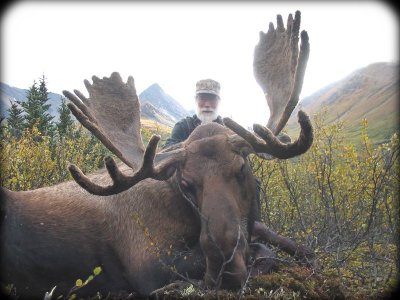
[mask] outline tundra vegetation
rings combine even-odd
[[[299,112],[299,120],[302,130],[297,141],[281,143],[277,138],[298,101],[309,51],[308,34],[302,31],[300,53],[297,45],[301,13],[296,12],[295,20],[290,15],[286,32],[280,15],[276,32],[271,22],[268,34],[260,34],[260,41],[255,50],[254,68],[257,81],[263,89],[272,113],[266,128],[258,125],[254,127],[258,137],[229,119],[224,119],[227,128],[214,124],[202,125],[183,143],[157,157],[165,163],[152,166],[158,139],[151,138],[145,153],[140,133],[138,101],[132,77],[125,86],[117,72],[104,79],[93,77],[93,85],[85,81],[90,99],[77,91],[64,93],[74,104],[68,106],[84,126],[89,129],[121,160],[135,171],[132,177],[125,175],[112,158],[106,158],[106,167],[115,184],[101,187],[89,178],[104,178],[104,172],[88,178],[74,165],[69,168],[76,182],[93,195],[83,194],[73,183],[59,185],[69,192],[55,198],[56,189],[51,188],[23,193],[5,191],[12,202],[8,203],[7,240],[14,243],[7,253],[12,262],[1,260],[9,265],[20,264],[19,259],[10,249],[19,249],[19,239],[13,235],[32,232],[59,250],[42,249],[60,268],[48,264],[43,270],[53,270],[52,277],[62,278],[64,292],[70,279],[54,270],[64,270],[71,265],[73,270],[81,269],[93,256],[99,243],[108,265],[101,268],[88,269],[88,278],[71,278],[70,290],[61,297],[73,299],[78,291],[92,287],[113,286],[132,287],[123,280],[133,280],[139,289],[147,285],[143,293],[155,291],[151,295],[177,298],[269,298],[273,299],[324,298],[382,298],[397,287],[398,219],[399,147],[398,136],[394,135],[389,143],[375,147],[368,139],[366,119],[359,145],[345,143],[341,124],[323,124],[324,114],[314,116],[314,143],[308,153],[301,157],[295,157],[309,149],[313,139],[313,130],[306,114]],[[46,113],[46,90],[41,83],[40,89],[31,89],[33,110],[29,105],[12,106],[11,120],[2,128],[2,186],[16,190],[31,190],[67,180],[69,175],[60,171],[69,162],[75,162],[86,173],[102,167],[101,158],[110,155],[91,135],[68,119],[66,112],[56,127]],[[261,206],[262,218],[268,228],[309,247],[317,254],[315,261],[295,261],[299,256],[283,254],[282,247],[274,249],[277,256],[269,259],[282,266],[278,272],[263,272],[257,276],[250,276],[257,270],[259,256],[249,255],[248,224],[255,187],[251,173],[260,179],[262,196]],[[68,221],[63,221],[61,212],[53,212],[51,225],[60,224],[65,244],[61,247],[55,244],[57,237],[43,229],[15,227],[12,220],[29,220],[31,210],[35,213],[34,217],[46,221],[37,206],[46,208],[75,207],[84,202],[89,216],[77,210],[69,210]],[[200,185],[209,183],[206,172],[200,177],[188,177],[192,168],[198,176],[210,162],[210,157],[224,164],[214,165],[213,174],[218,187],[228,183],[234,193],[218,188],[222,201],[209,201],[215,193],[208,193],[205,198],[198,191]],[[176,233],[195,235],[194,244],[200,243],[202,252],[188,251],[187,257],[182,248],[166,242],[177,242]],[[158,223],[151,223],[152,218],[166,217],[177,212],[183,225],[165,222],[174,232],[156,231]],[[114,112],[134,116],[131,131],[124,131],[124,120],[109,122],[111,108]],[[23,264],[37,276],[40,266],[25,253]],[[106,241],[112,240],[116,229],[125,236],[115,240],[124,246],[116,249],[102,240],[103,233]],[[109,214],[123,221],[116,227],[109,225],[112,220],[97,223],[96,217],[103,218]],[[227,179],[215,176],[221,169],[231,170],[235,165],[238,171]],[[172,279],[167,273],[183,280],[157,290],[151,289]],[[57,253],[81,253],[84,257],[62,257],[71,260],[65,265]],[[191,279],[186,272],[199,273],[207,288]],[[7,281],[6,292],[17,297],[21,291]],[[106,224],[108,228],[93,228],[97,234],[81,231],[93,224]],[[43,291],[32,283],[49,283],[48,279],[34,278],[29,289]],[[153,262],[143,268],[132,262],[143,257]],[[29,274],[17,274],[23,270],[7,269],[9,273],[30,281]],[[195,260],[205,258],[206,264],[192,265],[189,255],[197,253]],[[147,209],[135,214],[136,202],[145,200]],[[228,207],[232,214],[216,214],[214,203],[219,203],[222,213]],[[179,213],[176,203],[194,205]],[[128,110],[108,106],[110,98]],[[120,258],[110,251],[126,251],[132,251]],[[157,186],[163,191],[163,200],[153,193]],[[117,269],[123,261],[129,277]],[[18,119],[24,120],[22,128],[13,127]],[[132,187],[145,178],[161,179],[162,184],[150,179]],[[272,241],[280,236],[269,234],[271,246],[277,245]],[[22,217],[12,215],[15,204]],[[46,203],[39,202],[46,193],[50,195]],[[108,201],[95,195],[113,195]],[[28,211],[21,203],[25,198],[30,206]],[[113,297],[127,298],[136,296],[120,294]],[[227,291],[221,290],[224,286],[240,289]],[[221,220],[229,232],[223,232],[220,225]],[[266,161],[269,154],[280,159]],[[51,285],[45,299],[52,298]],[[169,211],[163,216],[160,205]],[[112,296],[96,294],[92,296],[99,298]],[[248,170],[247,156],[250,160],[252,170]],[[134,240],[140,242],[140,247],[131,244]],[[81,252],[70,250],[82,246]],[[114,195],[127,191],[124,197]],[[93,242],[85,245],[85,237]],[[204,162],[199,169],[198,158]],[[145,191],[146,198],[137,196]],[[196,211],[200,218],[193,221]],[[72,186],[75,196],[70,197]],[[199,201],[198,207],[191,199]]]

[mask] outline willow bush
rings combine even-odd
[[[73,131],[70,135],[63,137],[58,137],[52,141],[49,136],[42,136],[36,126],[31,129],[25,129],[21,137],[18,138],[12,135],[6,128],[2,128],[2,140],[0,146],[1,157],[0,162],[1,176],[0,180],[1,186],[17,191],[34,189],[55,184],[72,179],[67,168],[69,163],[73,163],[79,166],[83,172],[88,173],[98,169],[103,166],[103,158],[111,153],[94,137],[85,129],[81,126],[74,127]]]
[[[0,161],[0,167],[1,173],[0,182],[1,186],[17,191],[34,189],[59,183],[72,179],[67,167],[71,163],[75,164],[81,168],[84,173],[90,173],[104,166],[104,157],[112,154],[94,136],[80,125],[75,124],[70,131],[62,136],[58,135],[52,138],[41,133],[36,126],[24,129],[22,135],[17,137],[5,126],[2,127],[0,149],[1,156]],[[145,146],[153,134],[158,134],[165,140],[167,136],[167,132],[156,126],[153,128],[143,128],[141,133],[143,137]]]
[[[327,125],[323,122],[324,118],[322,113],[313,118],[315,137],[313,145],[307,153],[295,159],[264,161],[254,156],[250,158],[255,175],[261,180],[262,202],[261,212],[263,221],[272,229],[283,235],[288,236],[311,247],[317,254],[320,271],[328,275],[337,275],[344,287],[354,292],[364,293],[369,290],[387,291],[397,286],[397,255],[399,248],[398,242],[399,226],[399,193],[399,138],[396,133],[388,143],[376,146],[368,139],[368,127],[367,120],[363,120],[363,128],[357,146],[346,141],[342,123]]]

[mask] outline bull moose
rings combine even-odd
[[[117,72],[101,79],[93,75],[92,82],[84,81],[89,94],[88,98],[77,90],[63,93],[70,101],[69,107],[78,120],[89,130],[118,158],[118,162],[109,156],[105,160],[106,168],[88,176],[72,163],[69,167],[74,181],[28,191],[17,192],[2,188],[1,280],[5,283],[14,285],[19,296],[23,298],[41,297],[55,286],[58,294],[67,295],[76,279],[85,277],[98,265],[104,271],[80,291],[84,296],[126,290],[143,296],[181,277],[203,280],[205,286],[211,288],[240,288],[247,279],[249,259],[268,252],[264,247],[252,247],[254,217],[256,185],[247,157],[252,153],[266,159],[274,158],[285,159],[305,153],[312,144],[313,136],[312,126],[306,113],[299,111],[298,116],[301,131],[298,140],[283,142],[277,137],[287,122],[299,99],[309,53],[309,45],[307,31],[300,32],[301,42],[299,47],[300,12],[296,11],[295,18],[289,15],[286,29],[279,14],[276,29],[271,22],[267,33],[260,32],[260,39],[254,51],[254,74],[265,95],[271,114],[266,127],[254,124],[254,134],[228,118],[224,119],[224,126],[215,123],[198,126],[186,141],[157,152],[158,136],[153,136],[145,149],[140,132],[140,108],[133,77],[128,77],[126,84]]]

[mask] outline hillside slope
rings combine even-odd
[[[399,112],[399,89],[398,64],[392,63],[375,63],[363,68],[355,71],[343,79],[327,86],[308,97],[304,98],[301,102],[299,106],[309,114],[312,115],[326,109],[327,113],[326,118],[326,123],[332,123],[340,120],[344,122],[344,127],[348,138],[353,139],[357,138],[361,128],[362,121],[365,117],[368,121],[368,133],[371,139],[376,143],[381,143],[387,141],[396,130],[398,130],[399,122],[398,116]],[[296,115],[294,113],[287,126],[289,133],[298,128]]]

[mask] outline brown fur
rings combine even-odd
[[[1,278],[5,284],[15,284],[18,295],[29,298],[36,297],[41,298],[56,285],[56,294],[66,295],[77,279],[86,279],[95,267],[101,266],[104,271],[87,286],[81,289],[81,295],[94,295],[98,290],[102,293],[124,290],[145,295],[177,278],[176,274],[169,272],[168,267],[175,266],[179,274],[205,280],[209,287],[240,287],[245,280],[248,249],[247,241],[255,188],[251,172],[246,160],[228,139],[229,130],[217,124],[209,124],[197,128],[184,146],[187,150],[186,160],[182,163],[174,176],[167,181],[145,180],[124,192],[108,197],[92,195],[80,188],[74,181],[31,191],[15,192],[4,189],[2,195]],[[108,180],[105,171],[91,176],[92,180],[104,184]],[[182,195],[181,188],[186,196],[190,195],[196,208]],[[189,187],[182,184],[182,179],[190,183]],[[220,276],[221,267],[227,272]]]

